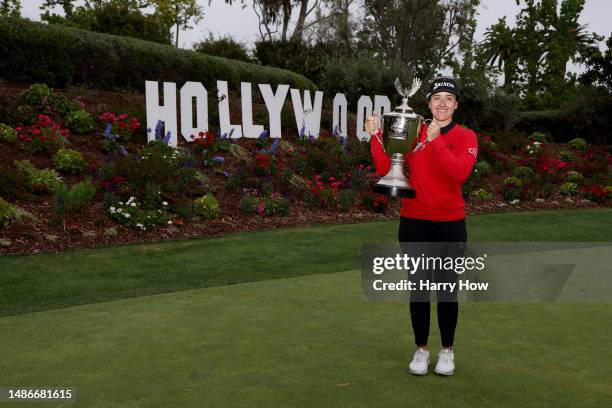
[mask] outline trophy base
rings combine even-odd
[[[408,187],[392,186],[376,184],[373,187],[373,192],[379,194],[387,195],[392,197],[411,198],[416,198],[416,190]]]

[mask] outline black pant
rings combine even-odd
[[[400,224],[398,236],[400,242],[438,242],[451,243],[456,242],[462,244],[436,246],[436,250],[441,252],[435,255],[456,257],[463,255],[464,244],[467,240],[467,234],[465,220],[449,221],[431,221],[404,217],[400,217]],[[437,292],[437,317],[443,347],[451,347],[453,344],[458,315],[458,305],[456,291],[452,293],[444,292]],[[410,307],[411,320],[417,346],[423,346],[427,344],[429,334],[430,314],[429,292],[425,291],[411,292]],[[441,281],[456,281],[456,275],[453,270],[441,277]],[[422,272],[417,272],[418,276],[423,277]]]

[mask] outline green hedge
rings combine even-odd
[[[78,85],[110,90],[125,89],[144,90],[145,80],[172,81],[180,84],[186,81],[201,81],[209,90],[216,89],[216,80],[227,80],[235,89],[241,81],[256,83],[267,83],[271,85],[287,84],[295,88],[315,90],[316,86],[307,78],[289,71],[199,54],[193,51],[177,49],[173,47],[136,39],[96,33],[59,25],[48,25],[23,19],[0,18],[0,78],[15,82],[35,83],[42,82],[54,87],[64,87],[68,85]]]

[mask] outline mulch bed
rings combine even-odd
[[[15,203],[23,209],[33,214],[38,220],[24,219],[20,224],[13,223],[0,232],[0,254],[17,253],[61,252],[74,248],[87,248],[136,243],[220,236],[229,233],[238,233],[259,230],[270,230],[282,228],[294,228],[313,225],[336,224],[346,224],[399,219],[400,200],[393,200],[385,213],[375,213],[357,209],[348,213],[339,213],[315,209],[308,209],[299,203],[293,204],[287,217],[278,216],[274,217],[248,216],[237,213],[224,215],[214,220],[203,220],[196,217],[188,221],[183,225],[173,225],[145,231],[140,231],[129,229],[115,223],[106,216],[104,209],[93,206],[82,213],[70,218],[66,225],[49,226],[46,221],[52,212],[51,202],[33,203]],[[469,203],[467,211],[469,215],[499,212],[508,212],[555,209],[598,208],[605,206],[583,200],[567,199],[560,196],[554,196],[544,202],[526,202],[511,204],[498,200],[482,203]]]

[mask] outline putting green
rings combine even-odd
[[[362,297],[359,270],[272,280],[154,295],[0,318],[0,386],[74,386],[79,407],[366,407],[432,406],[451,407],[513,407],[604,406],[612,399],[610,337],[611,303],[566,303],[532,304],[500,303],[462,303],[455,344],[457,369],[454,377],[414,377],[405,372],[413,347],[407,304],[366,302]],[[434,367],[439,337],[432,309],[431,347]],[[46,404],[4,404],[0,406],[40,407]]]

